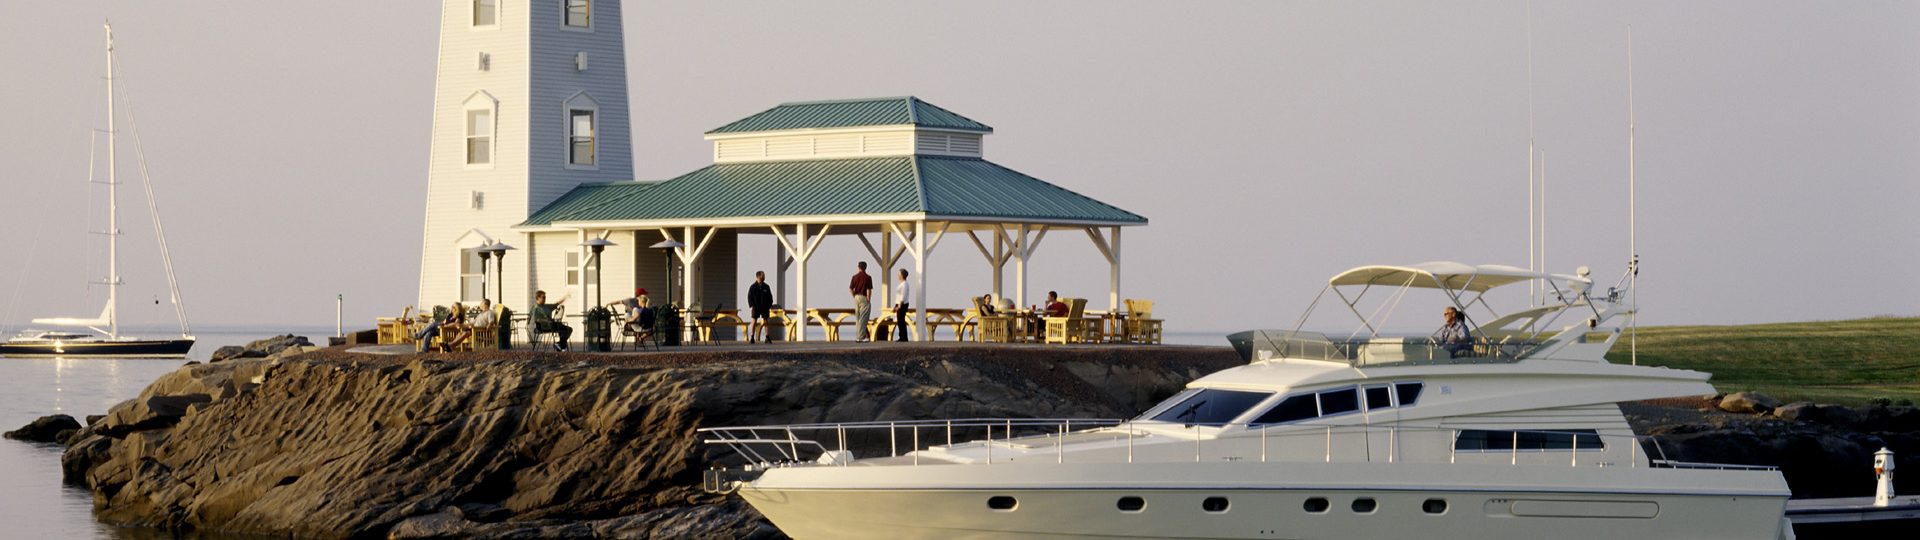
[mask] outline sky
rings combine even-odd
[[[985,146],[987,159],[1148,217],[1152,224],[1124,232],[1122,296],[1151,299],[1175,332],[1288,327],[1333,274],[1354,266],[1442,260],[1527,266],[1529,101],[1535,144],[1545,152],[1548,269],[1564,273],[1586,264],[1604,287],[1620,275],[1629,257],[1627,28],[1632,25],[1640,295],[1643,324],[1731,324],[1920,314],[1920,211],[1920,2],[1532,2],[1530,85],[1527,2],[1162,2],[1110,1],[627,2],[625,23],[637,179],[666,179],[711,163],[705,131],[786,101],[913,95],[996,127]],[[0,277],[0,323],[16,328],[32,317],[94,315],[104,294],[101,237],[104,191],[87,183],[90,130],[105,127],[101,21],[111,19],[189,315],[198,326],[331,326],[338,294],[351,328],[399,313],[416,295],[440,2],[342,0],[314,10],[283,2],[78,0],[0,3]],[[173,321],[127,137],[122,138],[123,321],[165,327]],[[1050,234],[1029,270],[1030,295],[1054,289],[1104,305],[1108,269],[1085,235]],[[988,267],[967,241],[945,241],[930,259],[929,295],[956,306],[989,288]],[[864,249],[851,238],[833,238],[813,258],[814,295],[833,293]],[[742,274],[773,265],[770,236],[743,239]]]

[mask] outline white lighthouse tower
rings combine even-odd
[[[621,9],[619,0],[443,0],[418,306],[446,305],[455,301],[478,302],[484,295],[523,311],[528,303],[531,261],[527,251],[513,251],[505,262],[506,286],[483,286],[481,247],[498,242],[525,247],[522,235],[509,229],[581,183],[633,179]]]

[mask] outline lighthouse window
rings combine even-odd
[[[467,110],[466,134],[467,133],[466,163],[479,165],[491,163],[491,156],[493,133],[492,111],[484,109]]]
[[[491,26],[496,24],[497,20],[497,4],[498,0],[473,0],[472,12],[473,16],[472,26]]]
[[[596,163],[595,149],[594,112],[590,110],[571,110],[570,115],[570,130],[569,163],[573,165],[592,165]]]
[[[590,0],[565,0],[565,25],[570,27],[583,28],[590,28]]]
[[[1252,407],[1265,400],[1272,393],[1215,389],[1203,389],[1197,392],[1190,394],[1173,406],[1165,409],[1151,419],[1158,421],[1180,423],[1191,425],[1218,425],[1227,423],[1238,417]]]

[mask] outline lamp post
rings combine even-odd
[[[482,260],[482,278],[483,280],[481,288],[482,297],[483,301],[487,299],[486,287],[488,279],[488,268],[489,262],[492,256],[491,245],[482,245],[477,250],[479,255]]]
[[[501,241],[496,241],[496,243],[486,247],[486,250],[482,252],[484,268],[485,257],[490,253],[497,260],[498,270],[495,274],[496,288],[496,296],[500,297],[504,304],[504,260],[507,251],[517,249]]]
[[[587,247],[591,250],[591,262],[594,269],[594,306],[601,306],[601,279],[600,272],[601,268],[600,257],[603,250],[607,247],[618,245],[604,238],[593,238],[579,245]]]
[[[650,245],[650,248],[668,250],[666,254],[667,302],[670,306],[673,302],[672,297],[674,287],[673,274],[672,270],[673,266],[673,255],[672,250],[678,249],[686,246],[682,243],[674,240],[666,240]]]

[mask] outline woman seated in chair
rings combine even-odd
[[[651,306],[646,288],[636,288],[634,296],[607,304],[610,307],[623,307],[625,315],[623,326],[625,334],[636,336],[636,340],[643,340],[651,337],[655,320],[654,311]]]
[[[467,323],[467,311],[463,305],[457,302],[452,305],[445,321],[441,327],[441,342],[443,351],[450,352],[463,349],[473,334],[473,327]]]

